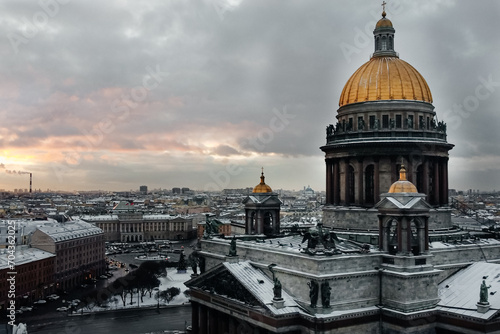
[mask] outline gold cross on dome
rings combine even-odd
[[[387,3],[384,1],[383,0],[382,7],[383,7],[383,11],[385,11],[385,7]]]

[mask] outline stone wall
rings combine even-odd
[[[496,243],[491,245],[479,244],[472,245],[450,246],[445,248],[431,249],[431,252],[433,256],[432,263],[434,264],[435,268],[443,270],[439,277],[439,281],[442,281],[453,274],[458,270],[466,267],[475,262],[483,261],[500,263],[500,244]]]
[[[323,210],[323,223],[325,227],[345,229],[354,229],[369,230],[378,233],[378,210],[371,208],[365,208],[350,206],[351,207],[341,206],[326,206]],[[445,208],[439,208],[435,209],[431,209],[429,213],[429,229],[446,229],[452,227],[451,217],[450,213],[451,209]]]
[[[419,273],[405,273],[395,272],[388,270],[382,270],[382,295],[383,305],[395,310],[406,312],[413,312],[433,308],[438,301],[438,294],[437,287],[438,283],[439,271],[435,270]]]

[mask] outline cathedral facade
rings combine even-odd
[[[185,283],[190,289],[192,309],[192,332],[201,334],[242,333],[266,334],[275,333],[305,334],[310,333],[333,334],[348,333],[397,334],[500,333],[500,240],[483,239],[462,231],[455,232],[451,227],[451,213],[447,207],[448,189],[448,151],[454,146],[446,142],[446,125],[435,117],[431,93],[423,77],[409,64],[401,60],[394,50],[394,28],[384,13],[374,29],[375,52],[369,62],[360,67],[347,82],[341,95],[336,125],[327,126],[327,144],[321,148],[325,152],[327,196],[323,222],[312,228],[288,234],[277,234],[279,227],[279,200],[261,176],[261,182],[244,202],[246,210],[246,233],[231,238],[208,236],[202,240],[199,251],[201,273]],[[377,242],[361,242],[342,233],[343,229],[356,231]],[[431,240],[433,232],[447,234],[443,240]]]

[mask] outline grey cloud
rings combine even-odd
[[[92,130],[97,123],[107,117],[113,120],[114,128],[99,148],[139,151],[152,146],[149,136],[178,133],[178,129],[186,129],[186,138],[170,139],[155,146],[172,145],[179,151],[200,149],[189,145],[185,139],[190,136],[201,136],[197,129],[217,129],[223,124],[255,126],[255,137],[263,129],[269,128],[273,109],[286,108],[296,116],[281,131],[274,131],[272,139],[253,145],[243,131],[235,143],[220,143],[215,152],[228,157],[242,152],[273,153],[288,159],[307,157],[321,161],[322,153],[318,148],[325,143],[325,126],[334,122],[340,93],[349,76],[368,59],[373,49],[370,32],[367,45],[356,45],[356,33],[365,32],[366,23],[377,21],[372,13],[380,13],[382,7],[369,1],[332,2],[318,1],[266,1],[242,0],[239,6],[223,7],[224,1],[196,2],[149,1],[143,5],[118,6],[115,2],[69,2],[48,22],[47,27],[28,42],[19,46],[19,53],[14,55],[7,39],[0,50],[2,78],[20,91],[19,97],[1,101],[4,125],[22,137],[17,143],[24,147],[36,141],[55,136],[61,139]],[[469,0],[439,3],[431,1],[395,1],[400,10],[388,14],[396,29],[396,50],[425,77],[432,91],[438,117],[446,122],[452,115],[446,112],[474,93],[480,76],[492,75],[495,81],[500,81],[498,58],[500,51],[499,21],[500,3],[492,1],[480,3]],[[488,99],[481,100],[479,107],[466,118],[461,115],[461,125],[448,128],[449,141],[457,145],[449,154],[459,156],[488,154],[499,155],[498,110],[500,91],[499,86]],[[143,84],[147,66],[160,68],[166,75],[125,120],[117,120],[111,109],[111,102]],[[37,4],[10,0],[1,3],[0,36],[17,30],[16,23],[23,16],[30,17],[40,8]],[[93,172],[99,182],[105,182],[108,169],[100,173],[97,161],[88,173],[89,183]],[[126,166],[120,166],[108,182],[118,182],[132,170]],[[342,43],[356,47],[357,51],[347,58],[341,48]],[[182,163],[193,163],[189,155]],[[79,101],[68,101],[73,94]],[[215,163],[207,160],[207,169]]]

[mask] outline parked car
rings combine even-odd
[[[54,294],[47,296],[46,298],[51,301],[52,301],[56,300],[60,298],[58,295]]]
[[[60,307],[55,310],[57,311],[64,312],[68,310],[68,307]]]

